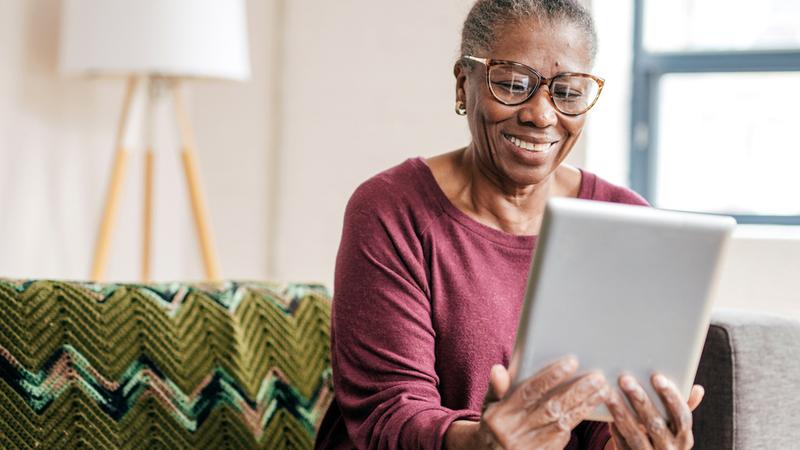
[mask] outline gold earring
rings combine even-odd
[[[467,114],[466,106],[464,102],[460,100],[457,100],[455,106],[455,111],[457,115],[464,116]]]

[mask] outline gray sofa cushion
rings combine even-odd
[[[694,415],[695,449],[781,449],[800,448],[800,322],[768,315],[745,312],[719,310],[714,312],[695,381],[706,388],[706,397]]]

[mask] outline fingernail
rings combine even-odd
[[[660,374],[659,374],[654,377],[653,382],[654,386],[657,388],[662,389],[666,388],[668,383],[666,377]]]
[[[568,355],[561,365],[561,368],[566,371],[571,370],[577,368],[578,364],[577,358],[572,355]]]
[[[627,390],[631,390],[635,389],[636,385],[636,383],[632,376],[625,375],[620,378],[620,384],[623,389]]]
[[[599,372],[595,372],[590,375],[589,380],[589,382],[593,388],[598,388],[605,384],[605,380],[604,376],[600,373]]]

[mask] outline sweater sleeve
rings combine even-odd
[[[588,421],[584,421],[579,424],[574,431],[578,436],[580,443],[580,448],[587,450],[603,450],[611,437],[609,424],[604,422]]]
[[[336,264],[332,321],[332,361],[335,392],[350,438],[358,448],[383,449],[437,449],[442,447],[444,434],[453,420],[465,418],[477,420],[479,415],[476,411],[448,409],[442,406],[437,386],[439,381],[435,369],[435,332],[431,318],[431,312],[422,247],[415,231],[418,221],[402,203],[392,204],[392,192],[386,189],[376,189],[376,183],[361,185],[351,199],[345,214],[344,227]]]

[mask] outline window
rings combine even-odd
[[[800,2],[793,0],[763,0],[759,2],[740,0],[635,0],[633,98],[631,144],[631,185],[657,207],[735,215],[740,223],[800,224]]]

